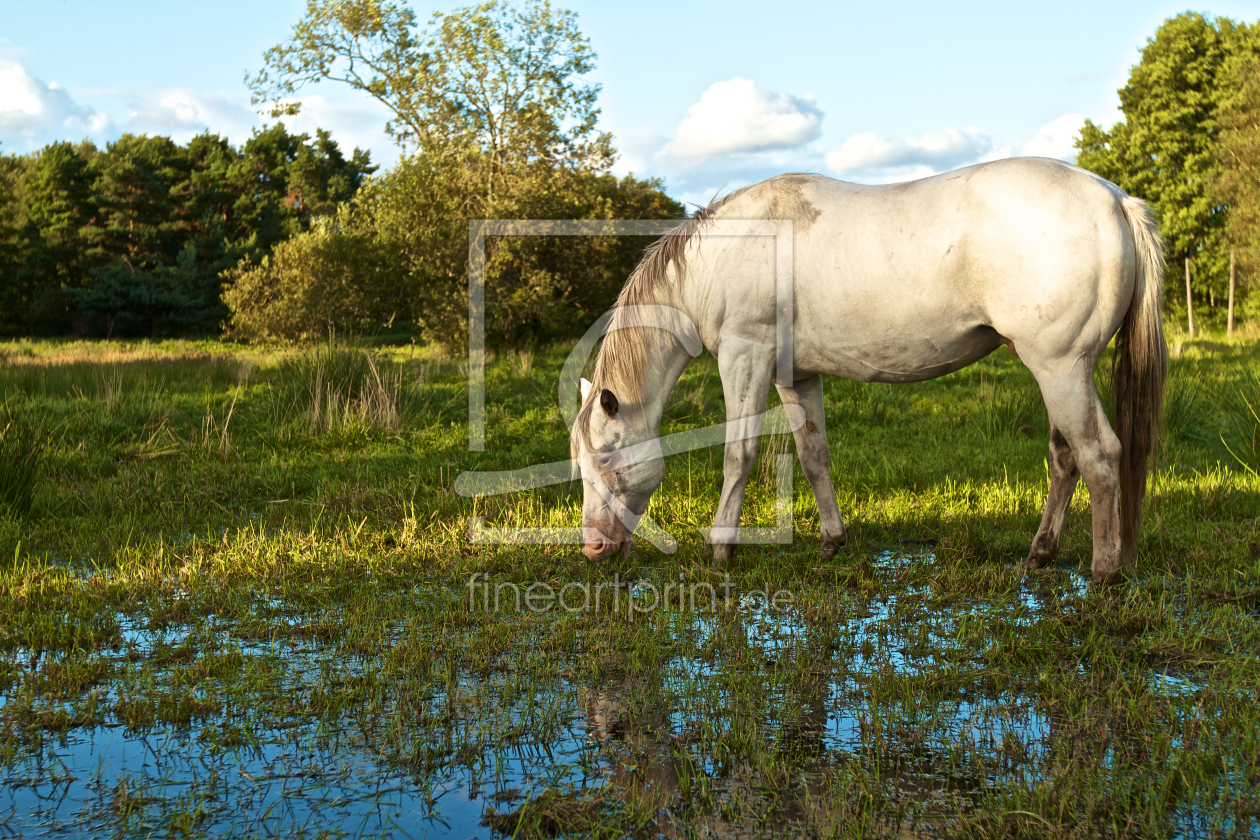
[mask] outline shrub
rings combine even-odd
[[[411,314],[401,270],[368,231],[330,223],[278,244],[271,255],[256,264],[246,258],[227,274],[228,285],[222,298],[231,312],[230,331],[239,336],[254,339],[308,340],[333,333],[356,335],[384,323],[391,323],[401,313]]]

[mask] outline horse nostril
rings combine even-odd
[[[587,542],[583,553],[592,560],[601,559],[609,554],[616,546],[615,542],[603,537],[599,537]]]

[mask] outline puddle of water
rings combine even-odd
[[[177,833],[182,825],[213,835],[337,831],[358,835],[467,838],[500,836],[481,823],[489,811],[509,811],[536,793],[554,788],[604,792],[614,799],[655,791],[659,834],[683,834],[678,809],[702,800],[706,832],[772,836],[819,815],[812,809],[844,767],[878,768],[890,798],[952,813],[1029,768],[1043,767],[1059,722],[1041,712],[1034,696],[959,684],[954,697],[933,697],[930,712],[912,697],[874,698],[868,694],[873,676],[930,677],[941,669],[941,657],[975,650],[958,639],[960,621],[994,619],[1025,627],[1051,606],[1028,581],[1006,603],[931,607],[928,587],[903,589],[888,597],[863,600],[843,594],[845,618],[835,630],[853,655],[834,663],[806,697],[786,697],[792,686],[773,677],[776,662],[800,664],[821,628],[798,608],[776,609],[763,598],[742,597],[734,604],[737,618],[682,612],[670,619],[680,652],[649,685],[626,678],[595,686],[561,681],[550,695],[477,706],[481,718],[450,721],[447,738],[487,725],[497,734],[513,728],[515,735],[464,760],[444,753],[423,773],[389,761],[378,744],[367,742],[369,727],[351,719],[278,726],[157,727],[144,734],[104,725],[74,731],[0,767],[0,833],[74,835],[92,831]],[[693,746],[701,739],[749,725],[734,720],[722,685],[729,669],[706,653],[718,634],[738,637],[765,662],[766,719],[753,722],[750,735],[778,745],[789,739],[801,760],[798,785],[766,826],[727,821],[725,804],[766,800],[760,780]],[[230,639],[220,650],[271,659],[282,666],[295,693],[309,687],[309,675],[344,677],[362,672],[367,659],[337,660],[316,642],[297,644]],[[120,620],[122,642],[145,656],[184,644],[197,629],[177,624],[158,629],[133,616]],[[1151,690],[1172,698],[1199,690],[1188,677],[1151,677]],[[886,553],[874,559],[876,568],[893,575],[906,563],[931,563],[932,556]],[[307,620],[276,599],[259,599],[260,609],[293,627]],[[549,703],[559,724],[542,733],[527,726],[536,704]],[[494,697],[497,677],[478,682],[463,676],[459,689]],[[1087,593],[1074,577],[1067,598]],[[925,623],[931,632],[929,645],[914,633]],[[439,707],[445,699],[436,694],[426,702]]]
[[[68,736],[8,765],[0,776],[0,834],[78,835],[87,832],[116,832],[122,823],[132,832],[178,833],[182,824],[213,836],[341,832],[362,836],[402,833],[411,837],[492,837],[492,830],[480,824],[490,805],[502,810],[535,792],[559,786],[599,785],[601,763],[592,753],[587,724],[575,701],[571,708],[573,722],[557,737],[542,743],[526,737],[494,756],[493,767],[452,767],[435,775],[416,774],[386,762],[359,738],[330,735],[316,726],[299,726],[249,732],[156,728],[142,735],[117,726],[72,730]]]

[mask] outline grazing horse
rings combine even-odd
[[[1025,565],[1033,569],[1055,559],[1067,508],[1080,475],[1090,491],[1093,527],[1092,579],[1114,584],[1135,558],[1148,465],[1162,415],[1168,355],[1161,322],[1162,244],[1148,205],[1086,170],[1045,158],[999,160],[895,186],[867,186],[806,174],[785,174],[734,192],[692,215],[651,247],[622,289],[572,433],[571,447],[584,484],[584,552],[591,560],[629,551],[633,530],[665,472],[657,437],[665,403],[692,355],[675,325],[655,328],[642,311],[672,311],[717,359],[726,401],[727,424],[723,487],[710,538],[718,562],[733,556],[740,513],[772,380],[790,417],[800,460],[817,499],[824,556],[847,541],[829,472],[822,373],[868,382],[901,383],[931,379],[962,369],[1006,343],[1035,375],[1049,413],[1051,481],[1045,511]],[[774,237],[719,235],[738,220],[790,220],[790,343],[779,325],[783,247]],[[1112,430],[1094,385],[1093,368],[1113,336],[1117,337],[1113,376],[1117,429]]]

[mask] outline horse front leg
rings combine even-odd
[[[813,489],[820,517],[821,555],[830,560],[847,541],[847,531],[840,514],[829,470],[830,459],[825,424],[822,376],[817,375],[795,383],[791,388],[777,386],[783,405],[798,405],[804,412],[804,422],[793,433],[803,470]]]
[[[715,561],[721,563],[733,558],[736,552],[739,521],[749,474],[756,457],[759,435],[765,412],[774,356],[773,349],[731,337],[724,337],[718,355],[719,372],[722,380],[726,404],[727,416],[723,487],[710,537]]]

